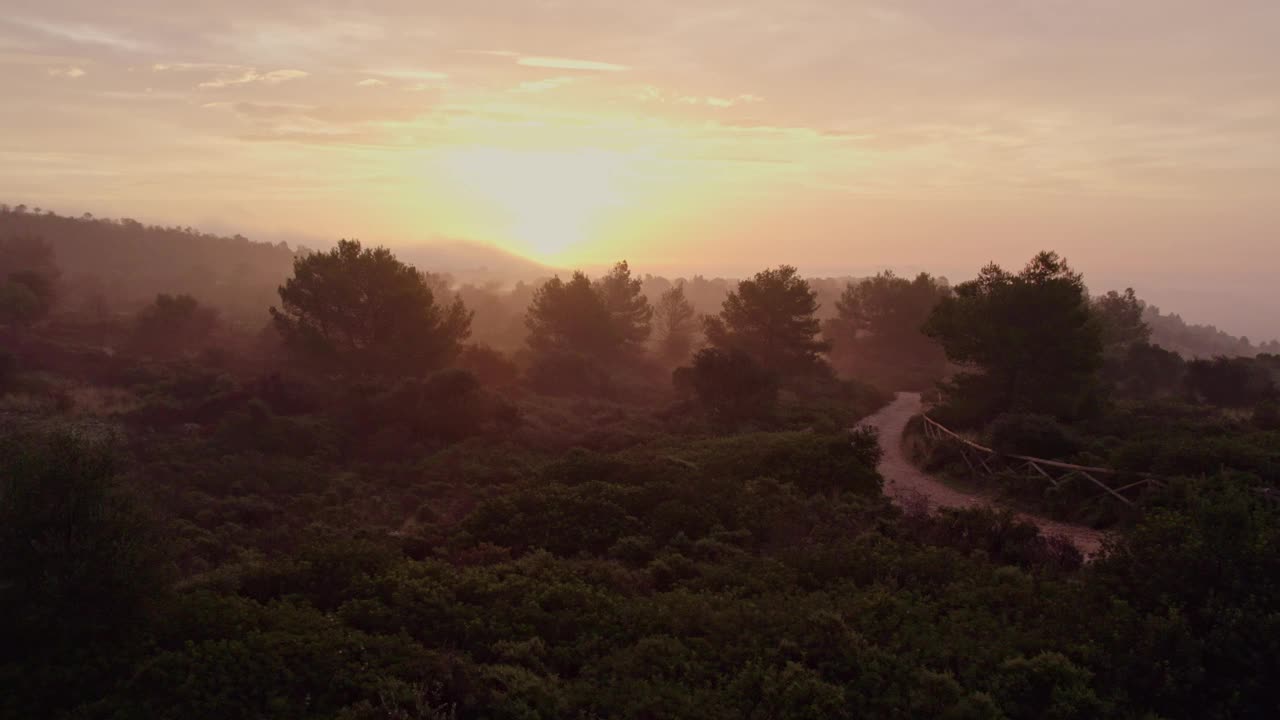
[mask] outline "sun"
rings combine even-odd
[[[490,214],[495,227],[512,249],[546,262],[565,259],[567,253],[595,238],[611,210],[626,205],[625,179],[630,159],[622,152],[590,148],[559,150],[530,150],[483,146],[448,149],[442,163],[454,186],[475,202],[479,210]]]

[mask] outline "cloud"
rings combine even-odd
[[[735,97],[729,98],[710,96],[702,99],[705,104],[713,107],[726,108],[738,105],[762,102],[764,98],[751,94],[742,94]]]
[[[47,72],[50,76],[74,79],[82,77],[87,74],[82,68],[75,66],[68,66],[70,67],[54,68],[47,69]]]
[[[394,68],[388,69],[379,69],[365,70],[370,74],[397,79],[407,80],[430,81],[436,81],[448,79],[449,75],[443,72],[429,70]]]
[[[509,50],[462,50],[461,53],[515,59],[516,64],[527,67],[604,72],[621,72],[629,70],[629,66],[599,61],[551,56],[529,55]]]
[[[518,65],[530,67],[609,72],[618,72],[630,70],[627,66],[597,61],[566,58],[539,56],[521,56],[517,61]]]
[[[51,22],[42,20],[17,18],[12,20],[13,23],[41,32],[52,37],[78,44],[99,46],[130,52],[144,52],[152,49],[149,45],[104,28],[86,24],[67,24]]]
[[[533,81],[528,81],[520,83],[515,90],[516,92],[531,93],[538,93],[553,90],[575,82],[575,78],[566,76],[559,76]]]
[[[265,119],[303,116],[316,110],[316,106],[296,103],[245,102],[216,102],[206,103],[201,106],[210,109],[228,109],[245,118],[252,119]]]
[[[198,87],[216,89],[253,83],[276,85],[296,79],[308,77],[310,73],[294,69],[283,69],[260,73],[252,68],[247,68],[235,74],[227,73],[222,74],[212,80],[199,83]]]
[[[388,85],[385,81],[375,78],[366,78],[356,83],[356,87],[382,87]]]
[[[519,57],[520,53],[507,50],[463,50],[459,52],[467,54],[482,55],[500,57]]]
[[[166,72],[171,71],[178,72],[201,71],[224,71],[242,69],[242,66],[229,64],[217,63],[197,63],[180,62],[176,63],[155,63],[150,68],[155,72]]]
[[[729,108],[741,105],[758,103],[763,102],[764,98],[754,94],[741,94],[732,97],[687,95],[676,93],[669,93],[651,85],[642,86],[633,96],[642,102],[665,103],[681,105],[703,105],[716,108]]]

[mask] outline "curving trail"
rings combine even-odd
[[[908,421],[923,410],[919,393],[897,393],[893,402],[862,421],[860,425],[875,427],[879,432],[883,456],[879,469],[885,480],[884,493],[898,503],[924,501],[929,509],[940,507],[962,508],[999,505],[998,501],[991,497],[963,492],[948,486],[917,468],[907,457],[903,448],[903,434]],[[1087,557],[1095,555],[1101,546],[1103,533],[1087,527],[1058,522],[1039,516],[1016,512],[1019,519],[1036,524],[1045,536],[1060,536],[1070,541]]]

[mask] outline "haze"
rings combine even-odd
[[[0,186],[8,202],[235,230],[257,237],[360,238],[397,247],[443,238],[491,244],[553,266],[598,265],[625,257],[638,269],[735,275],[785,261],[810,274],[858,273],[885,267],[921,268],[962,280],[988,259],[1014,266],[1042,247],[1059,250],[1101,290],[1130,284],[1155,304],[1256,337],[1278,337],[1280,299],[1271,275],[1280,260],[1280,45],[1280,6],[1273,2],[853,2],[397,2],[223,2],[200,7],[146,0],[106,3],[17,1],[0,18]]]

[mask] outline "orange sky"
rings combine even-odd
[[[370,2],[228,0],[196,6],[159,0],[10,0],[0,24],[0,200],[17,203],[327,242],[346,235],[394,245],[446,237],[486,242],[557,265],[596,264],[626,256],[636,267],[732,274],[783,261],[826,275],[881,267],[930,268],[956,278],[992,259],[1013,265],[1044,246],[1061,250],[1100,287],[1131,283],[1161,303],[1194,296],[1207,318],[1256,334],[1280,335],[1279,316],[1280,294],[1271,278],[1280,254],[1280,3],[1269,0],[884,1],[832,0],[599,2],[593,0]]]

